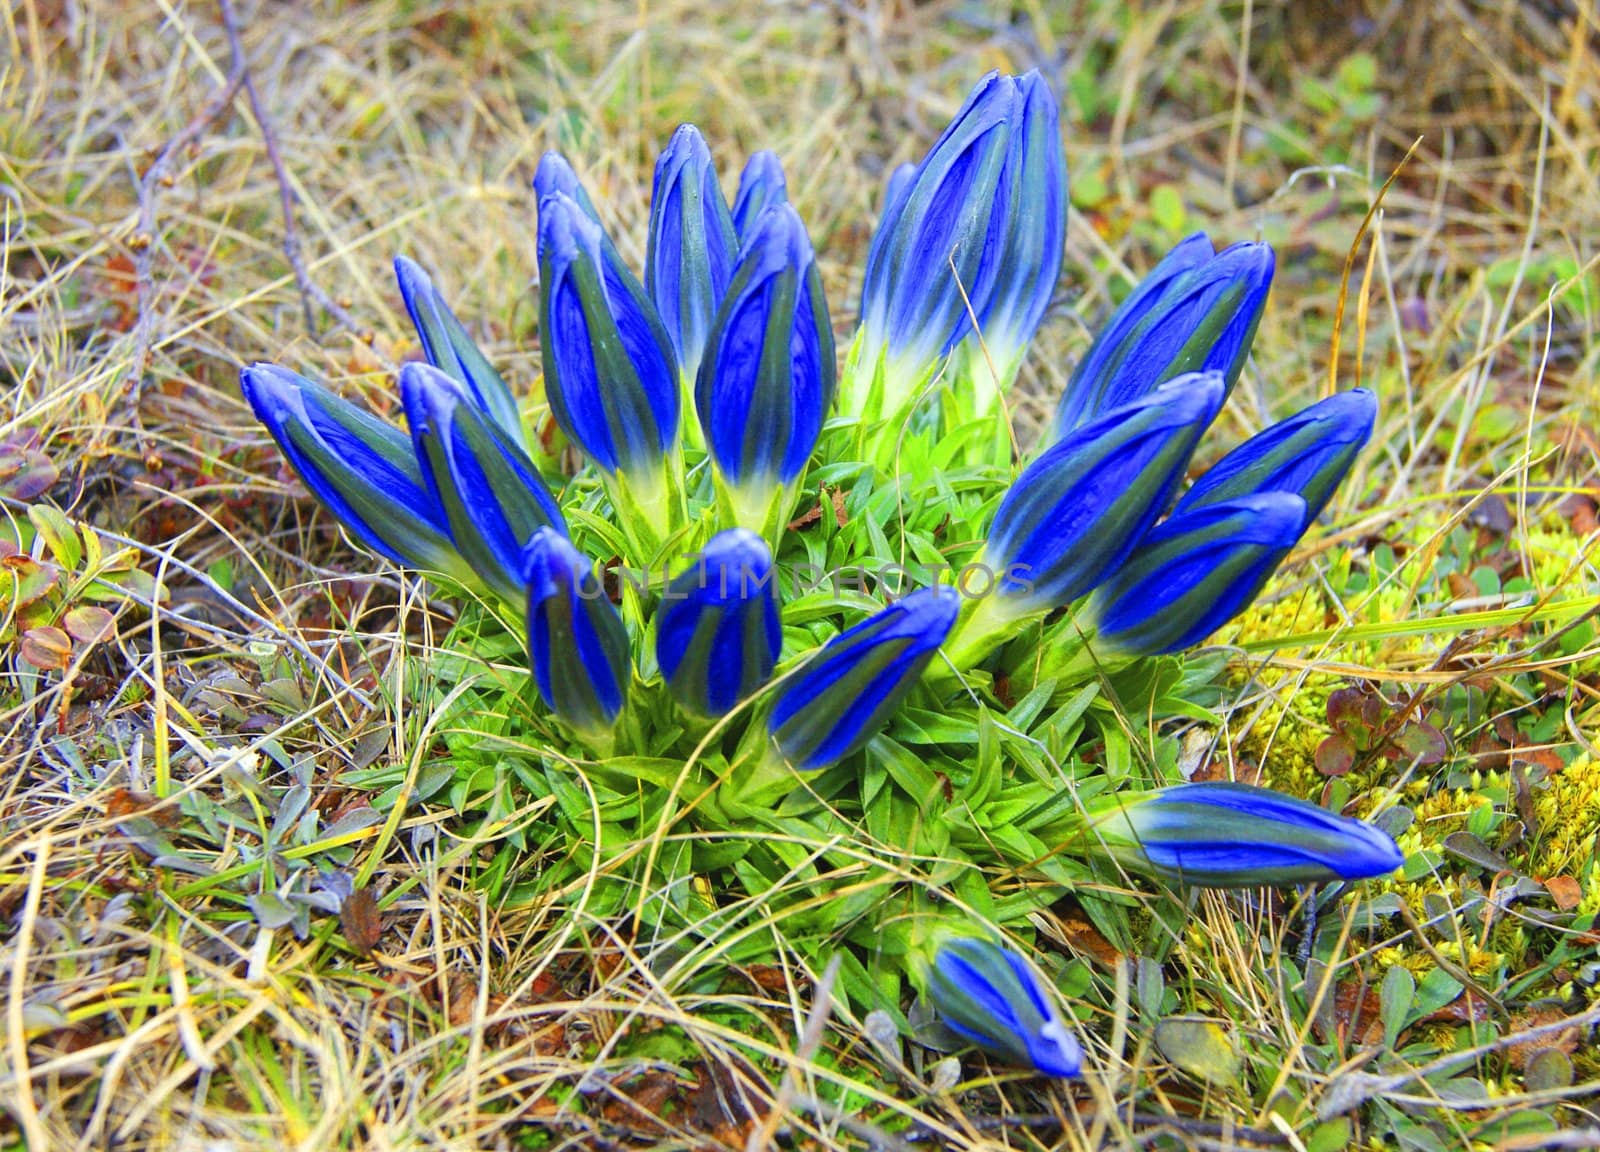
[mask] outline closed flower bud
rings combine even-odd
[[[670,341],[643,287],[603,240],[603,229],[568,195],[557,191],[541,200],[539,226],[542,356],[546,390],[555,421],[602,471],[649,476],[658,471],[665,455],[677,445],[680,393]]]
[[[713,536],[691,567],[668,583],[657,625],[656,648],[658,665],[673,697],[684,708],[700,716],[722,716],[770,680],[781,647],[782,637],[771,554],[762,538],[745,529],[732,529]]]
[[[927,996],[947,1028],[998,1058],[1055,1077],[1077,1077],[1081,1072],[1082,1050],[1059,1010],[1055,991],[1020,954],[985,938],[951,937],[938,945],[925,977]]]
[[[1059,436],[1109,410],[1142,398],[1165,381],[1192,370],[1221,372],[1227,390],[1231,390],[1246,361],[1270,289],[1275,263],[1272,249],[1264,243],[1238,243],[1217,254],[1205,234],[1197,234],[1181,242],[1146,277],[1111,318],[1071,377],[1056,413],[1055,432]]]
[[[797,768],[809,770],[828,767],[863,747],[885,724],[918,680],[951,630],[959,610],[960,597],[954,591],[931,588],[913,592],[828,642],[782,685],[767,726],[781,754]]]
[[[415,262],[402,256],[395,259],[394,267],[401,294],[430,364],[451,376],[464,386],[473,404],[501,429],[501,433],[520,446],[525,445],[524,432],[517,404],[504,380],[475,345],[463,326],[437,291],[427,273]]]
[[[588,560],[555,528],[545,527],[535,531],[526,550],[524,576],[528,594],[528,640],[534,678],[542,700],[560,718],[582,734],[599,735],[609,731],[623,707],[630,675],[628,639],[621,619],[596,578]]]
[[[525,593],[522,576],[525,547],[535,530],[548,526],[564,534],[566,527],[559,507],[523,450],[478,408],[461,383],[429,365],[408,362],[400,371],[400,389],[416,454],[431,493],[443,508],[458,550],[489,587],[520,611]]]
[[[968,305],[986,302],[999,269],[998,255],[1004,246],[1006,217],[995,209],[1004,203],[1010,138],[1019,118],[1021,99],[1016,78],[990,73],[978,85],[917,169],[902,197],[890,203],[869,250],[863,293],[862,328],[852,358],[851,384],[845,406],[850,415],[893,417],[970,328]]]
[[[725,300],[713,325],[696,387],[696,405],[705,439],[723,483],[732,491],[740,523],[758,530],[766,527],[773,493],[781,487],[796,484],[805,469],[832,401],[836,376],[831,325],[813,252],[803,224],[791,206],[780,203],[766,212],[746,240]]]
[[[1224,385],[1218,373],[1183,376],[1145,399],[1107,414],[1050,446],[1013,484],[996,513],[984,552],[985,564],[1003,576],[999,584],[1000,609],[1014,616],[1068,605],[1111,576],[1167,504],[1199,438],[1222,404]]]
[[[1175,652],[1199,643],[1249,605],[1306,528],[1306,506],[1299,496],[1281,491],[1244,496],[1176,514],[1148,533],[1135,550],[1091,599],[1083,620],[1084,631],[1093,631],[1096,652],[1132,656]]]
[[[709,150],[694,125],[681,124],[656,162],[644,282],[672,343],[680,372],[686,381],[695,379],[710,325],[728,285],[739,243]]]
[[[1300,496],[1307,505],[1307,526],[1318,517],[1370,437],[1377,415],[1376,395],[1365,389],[1355,389],[1327,398],[1262,431],[1225,456],[1186,493],[1174,511],[1174,516],[1238,497],[1263,492],[1289,492]]]
[[[275,365],[257,362],[241,371],[241,389],[247,402],[311,492],[358,541],[399,565],[443,573],[470,583],[472,576],[453,546],[446,513],[423,479],[409,437],[309,380]]]
[[[598,225],[601,221],[594,204],[568,161],[558,152],[548,151],[541,158],[533,181],[536,203],[541,209],[545,198],[560,192],[575,203],[588,218]],[[609,244],[609,237],[604,237],[604,243]]]
[[[779,158],[772,151],[762,150],[751,155],[742,171],[732,212],[732,219],[735,230],[741,244],[745,242],[754,226],[768,207],[787,202],[786,180]]]
[[[996,267],[986,295],[972,298],[979,329],[964,339],[973,349],[967,385],[981,390],[989,399],[976,410],[991,411],[997,372],[999,389],[1008,389],[1045,314],[1058,280],[1065,240],[1068,183],[1055,99],[1038,72],[1030,72],[1017,80],[1020,119],[1009,134],[1008,155],[999,190],[986,259]]]
[[[1117,794],[1091,804],[1081,846],[1088,853],[1108,856],[1131,871],[1200,887],[1278,886],[1384,877],[1403,864],[1403,856],[1392,838],[1378,828],[1269,789],[1229,783],[1185,784],[1139,795]]]

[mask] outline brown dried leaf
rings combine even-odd
[[[340,922],[347,941],[356,952],[363,957],[370,956],[380,939],[383,931],[382,916],[371,888],[361,888],[355,890],[342,904],[340,910]]]
[[[743,969],[744,974],[759,988],[767,992],[777,994],[787,993],[788,988],[788,979],[784,968],[778,965],[762,964],[752,964]]]
[[[1560,911],[1571,911],[1582,902],[1582,887],[1576,879],[1570,876],[1562,875],[1548,878],[1542,882]]]
[[[1575,1026],[1560,1031],[1543,1033],[1520,1041],[1511,1038],[1506,1047],[1507,1060],[1515,1069],[1524,1069],[1537,1054],[1543,1051],[1554,1050],[1570,1055],[1576,1050],[1581,1039],[1581,1029]],[[1556,1005],[1539,1005],[1513,1015],[1507,1025],[1509,1038],[1527,1030],[1559,1023],[1566,1013]]]
[[[1558,513],[1566,518],[1574,534],[1580,536],[1586,536],[1600,528],[1600,518],[1597,518],[1597,506],[1595,500],[1589,496],[1581,493],[1573,493],[1565,498],[1558,507]]]
[[[1108,968],[1115,968],[1125,957],[1087,918],[1075,915],[1061,916],[1059,923],[1068,944]]]
[[[151,793],[124,788],[116,788],[108,796],[106,802],[106,816],[116,822],[135,816],[146,817],[160,827],[174,828],[180,821],[180,813],[171,805],[160,805],[159,799]]]

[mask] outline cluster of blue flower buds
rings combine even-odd
[[[427,362],[407,362],[398,374],[404,433],[304,377],[267,363],[242,371],[243,395],[312,492],[363,546],[489,600],[526,631],[533,680],[544,703],[574,736],[603,751],[631,698],[657,680],[689,716],[722,718],[753,701],[766,753],[801,771],[826,769],[862,751],[940,656],[957,673],[984,664],[1024,621],[1070,608],[1072,626],[1101,662],[1172,653],[1201,642],[1248,605],[1328,503],[1374,429],[1376,399],[1363,389],[1331,396],[1244,442],[1184,490],[1193,455],[1243,370],[1273,277],[1273,250],[1258,242],[1217,250],[1204,234],[1182,241],[1124,300],[1076,368],[1045,445],[999,499],[980,557],[1000,577],[991,596],[972,602],[938,587],[911,592],[786,664],[775,556],[828,420],[853,431],[867,467],[909,426],[1005,425],[996,401],[1013,382],[1054,295],[1064,244],[1068,186],[1055,100],[1041,76],[985,76],[923,160],[895,171],[868,258],[858,328],[840,371],[817,259],[772,152],[750,157],[730,209],[706,144],[694,126],[680,126],[656,163],[643,277],[625,263],[571,165],[550,152],[536,172],[543,389],[551,417],[604,490],[622,559],[648,565],[681,552],[693,557],[655,597],[614,595],[575,537],[527,438],[519,403],[420,267],[402,256],[395,272]],[[1399,863],[1392,840],[1368,826],[1262,790],[1209,785],[1126,798],[1084,814],[1080,838],[1125,868],[1187,883],[1224,886],[1383,875]],[[1035,971],[1007,948],[961,936],[936,950],[924,983],[952,1030],[992,1051],[1054,1074],[1075,1074],[1082,1053]],[[633,659],[648,637],[654,660]]]

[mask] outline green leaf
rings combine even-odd
[[[1155,1029],[1155,1041],[1162,1054],[1184,1073],[1205,1082],[1231,1086],[1237,1083],[1240,1070],[1240,1057],[1231,1037],[1216,1021],[1196,1018],[1175,1018],[1161,1021]]]
[[[1396,1047],[1401,1033],[1408,1022],[1410,1010],[1416,994],[1416,982],[1409,970],[1396,963],[1387,972],[1380,988],[1380,1017],[1383,1023],[1385,1044],[1391,1051]]]
[[[46,543],[56,562],[68,571],[76,571],[80,565],[83,557],[82,544],[72,522],[61,512],[50,505],[29,505],[27,514],[37,533]]]

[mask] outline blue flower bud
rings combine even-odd
[[[528,592],[528,638],[533,675],[541,698],[556,715],[581,733],[596,735],[608,732],[624,705],[630,674],[628,638],[622,621],[596,577],[588,560],[556,529],[544,526],[534,532],[526,551],[524,577]]]
[[[657,625],[656,651],[658,664],[674,699],[688,711],[704,716],[721,716],[770,680],[782,643],[775,579],[770,552],[762,537],[743,529],[731,529],[713,536],[689,569],[668,583]]]
[[[1135,550],[1090,600],[1083,627],[1094,630],[1096,652],[1140,656],[1175,652],[1199,643],[1247,607],[1307,527],[1305,502],[1293,493],[1269,492],[1235,498],[1174,515],[1146,535]]]
[[[525,548],[535,530],[549,526],[564,534],[566,527],[559,507],[523,450],[480,410],[460,382],[427,364],[409,363],[401,367],[400,388],[415,450],[428,488],[443,509],[460,553],[491,589],[520,610],[525,591],[522,578]]]
[[[1181,242],[1149,273],[1102,330],[1067,385],[1055,418],[1055,432],[1059,436],[1109,410],[1140,399],[1165,381],[1190,371],[1220,371],[1228,391],[1233,387],[1247,358],[1270,289],[1275,263],[1272,249],[1264,243],[1238,243],[1217,254],[1205,234],[1197,234]]]
[[[537,205],[540,211],[546,198],[556,193],[561,193],[577,204],[585,216],[598,225],[602,223],[595,206],[569,162],[558,152],[548,151],[542,156],[537,168],[533,182]],[[605,236],[604,243],[610,244],[609,237]]]
[[[1040,75],[1033,71],[1021,78],[990,74],[980,82],[952,123],[910,177],[893,176],[884,215],[869,252],[862,304],[862,334],[852,362],[863,381],[852,386],[846,409],[857,415],[869,409],[871,387],[887,390],[877,409],[886,416],[898,410],[913,389],[971,332],[973,315],[1005,385],[1013,377],[1046,309],[1059,272],[1065,233],[1067,185],[1055,100]]]
[[[429,363],[453,377],[467,389],[472,402],[518,446],[526,444],[517,403],[503,379],[477,347],[421,266],[401,255],[394,260],[395,273],[406,307],[419,336]]]
[[[860,749],[880,731],[920,677],[955,623],[961,599],[953,590],[932,588],[912,592],[827,643],[781,686],[767,726],[781,754],[796,767],[808,770],[826,768]]]
[[[796,483],[807,465],[833,398],[836,371],[832,330],[813,251],[802,222],[791,206],[780,203],[766,212],[746,240],[725,300],[712,328],[696,386],[696,405],[708,448],[726,485],[755,494],[754,503],[762,503],[776,486]]]
[[[1058,281],[1065,241],[1068,184],[1064,152],[1061,145],[1056,101],[1039,73],[1030,72],[1017,80],[1020,118],[1010,132],[1007,157],[989,235],[990,250],[985,259],[994,263],[995,273],[986,297],[972,297],[983,345],[1002,374],[1001,387],[1009,386],[1044,316]]]
[[[741,244],[747,240],[755,224],[768,207],[787,202],[786,179],[779,159],[774,152],[763,150],[750,156],[741,174],[732,212],[733,225]]]
[[[1081,1072],[1082,1050],[1059,1010],[1055,992],[1024,958],[1009,948],[978,937],[953,937],[939,944],[926,975],[927,996],[948,1029],[1003,1060],[1052,1076],[1074,1078]]]
[[[918,171],[918,164],[906,162],[897,166],[891,172],[885,184],[884,203],[879,229],[883,230],[883,223],[897,214],[910,190],[914,179]]]
[[[918,164],[906,162],[899,165],[892,170],[885,184],[883,205],[878,225],[873,234],[872,247],[876,248],[881,240],[885,240],[899,214],[918,171]],[[861,299],[858,306],[858,317],[864,320],[869,310],[869,289],[872,285],[871,279],[864,279]],[[875,304],[881,308],[883,304],[882,298],[875,298]]]
[[[470,582],[470,574],[453,545],[446,513],[426,484],[416,462],[411,441],[402,431],[377,419],[307,379],[275,365],[257,362],[241,371],[241,389],[246,400],[308,488],[361,543],[401,566],[441,572]]]
[[[1274,491],[1298,494],[1307,504],[1307,526],[1316,520],[1371,435],[1377,415],[1377,397],[1367,389],[1355,389],[1327,398],[1262,431],[1225,456],[1187,492],[1174,510],[1174,516],[1249,494]]]
[[[603,230],[566,193],[556,192],[541,201],[539,227],[542,356],[546,391],[555,421],[602,471],[645,474],[654,470],[677,442],[680,394],[671,343],[643,287],[603,240]]]
[[[1222,404],[1225,385],[1217,373],[1181,376],[1156,393],[1083,426],[1047,449],[1013,484],[997,510],[984,552],[986,566],[1000,575],[997,595],[1012,615],[1066,606],[1110,577],[1168,503],[1199,438]]]
[[[1139,795],[1117,794],[1091,804],[1082,849],[1108,856],[1130,870],[1179,883],[1205,887],[1279,886],[1384,877],[1404,863],[1402,854],[1391,836],[1370,824],[1332,813],[1311,803],[1264,788],[1228,783],[1185,784]]]
[[[681,124],[656,162],[644,282],[672,343],[679,369],[686,380],[695,379],[711,322],[727,288],[738,247],[733,221],[721,192],[711,154],[694,125]]]
[[[916,171],[902,197],[890,204],[869,249],[863,293],[861,343],[855,358],[865,378],[873,379],[880,358],[888,361],[882,380],[871,386],[888,390],[882,398],[866,396],[867,387],[852,390],[850,411],[858,415],[870,401],[886,416],[898,410],[921,378],[929,374],[969,330],[968,300],[976,305],[988,299],[999,268],[997,256],[1003,245],[1005,216],[995,206],[1003,201],[1011,132],[1018,119],[1021,101],[1016,79],[992,73],[982,79]]]

